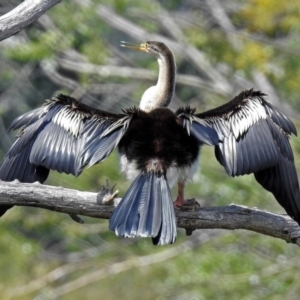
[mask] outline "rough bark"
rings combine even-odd
[[[234,205],[219,207],[198,207],[197,204],[180,209],[176,209],[177,223],[178,227],[185,228],[188,233],[196,229],[204,229],[208,228],[212,229],[219,228],[230,230],[239,229],[245,229],[273,237],[282,239],[289,243],[294,243],[300,245],[300,226],[288,216],[275,214],[257,209]],[[17,181],[13,182],[0,182],[0,205],[13,205],[37,207],[73,215],[79,215],[99,218],[108,219],[114,210],[114,206],[101,203],[100,193],[86,192],[68,189],[61,187],[54,187],[37,183],[31,184],[21,183]]]
[[[45,13],[49,9],[53,6],[62,1],[60,0],[26,0],[19,5],[15,8],[6,14],[0,17],[0,41],[1,41],[17,33],[33,22]]]

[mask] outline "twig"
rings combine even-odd
[[[97,75],[105,78],[110,77],[118,77],[139,79],[148,80],[157,80],[157,72],[155,71],[135,68],[129,67],[125,67],[110,65],[97,65],[89,63],[77,62],[73,60],[59,58],[57,62],[60,67],[66,70],[89,74],[97,74]],[[213,83],[203,80],[199,77],[191,75],[178,74],[176,77],[176,83],[181,84],[201,89],[202,88],[213,90],[216,92],[222,93],[223,90]]]
[[[206,3],[209,8],[211,13],[215,20],[219,25],[226,36],[232,47],[240,52],[242,50],[244,41],[238,37],[238,32],[235,27],[231,21],[224,8],[219,0],[206,0]],[[254,81],[254,85],[269,95],[268,101],[269,101],[277,107],[282,110],[290,116],[296,116],[292,108],[288,104],[281,101],[275,89],[269,80],[266,75],[258,70],[252,70],[252,77]]]
[[[63,278],[65,279],[60,286],[54,288],[51,292],[55,297],[62,296],[105,278],[127,271],[133,268],[138,268],[139,270],[144,267],[147,267],[154,264],[161,263],[192,249],[200,246],[211,240],[211,234],[201,233],[195,239],[186,241],[182,243],[154,254],[126,259],[120,262],[110,262],[106,267],[99,266],[96,271],[89,272],[69,281],[66,280],[68,276],[77,271],[77,272],[90,267],[91,263],[90,261],[84,260],[62,266],[37,279],[32,281],[25,285],[12,288],[7,291],[4,295],[6,299],[13,299],[33,292],[34,291],[42,289],[43,287],[52,283],[57,282]]]
[[[62,285],[52,291],[56,297],[64,295],[83,287],[90,284],[98,281],[111,275],[115,275],[126,271],[130,269],[135,268],[140,269],[155,264],[163,262],[179,255],[191,249],[196,245],[203,244],[210,240],[208,235],[202,234],[197,240],[193,241],[187,241],[176,246],[172,248],[165,250],[161,252],[139,257],[135,257],[124,261],[111,264],[108,266],[99,270],[93,271],[95,272],[90,272],[74,280]]]
[[[152,33],[147,31],[143,28],[119,15],[114,11],[108,7],[104,5],[99,5],[96,10],[99,17],[110,26],[125,33],[132,38],[137,41],[142,42],[146,40],[155,40],[160,41],[165,43],[176,53],[178,53],[192,61],[199,70],[201,70],[209,80],[207,80],[207,85],[212,85],[217,92],[228,95],[232,94],[232,88],[226,79],[218,72],[215,69],[210,63],[208,58],[206,54],[201,51],[193,46],[189,44],[182,44],[174,41],[162,35],[156,33]],[[77,1],[77,3],[86,6],[91,6],[91,1],[84,0],[86,1]]]

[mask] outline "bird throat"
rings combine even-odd
[[[175,81],[176,67],[174,57],[171,51],[166,54],[163,53],[157,60],[159,65],[159,73],[158,80],[156,85],[151,87],[145,91],[142,97],[140,104],[140,109],[144,111],[148,112],[156,108],[163,107],[167,107],[170,103],[172,99],[175,89]]]

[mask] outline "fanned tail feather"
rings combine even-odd
[[[115,231],[116,235],[123,237],[152,237],[154,245],[160,245],[174,243],[177,235],[176,220],[170,190],[165,175],[152,172],[150,173],[144,173],[142,172],[134,181],[115,210],[109,221],[109,226],[110,230]]]

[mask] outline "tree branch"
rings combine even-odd
[[[212,236],[203,232],[196,237],[196,238],[180,243],[173,247],[166,248],[165,250],[159,252],[132,258],[125,258],[123,261],[111,262],[104,267],[100,265],[93,271],[87,272],[82,272],[85,269],[90,268],[92,263],[95,268],[95,262],[88,261],[85,259],[78,261],[72,261],[49,272],[49,273],[39,277],[23,285],[19,286],[10,287],[6,293],[2,294],[2,297],[6,299],[15,299],[18,297],[23,297],[35,291],[42,290],[45,286],[49,287],[50,284],[57,283],[51,291],[51,295],[58,297],[82,288],[93,283],[108,277],[116,275],[134,268],[141,270],[143,267],[147,267],[156,264],[164,262],[168,260],[193,249],[210,241]],[[71,276],[76,272],[81,272],[80,276]],[[70,280],[66,280],[67,276],[69,276]],[[110,247],[106,251],[111,251]],[[293,262],[289,261],[290,265]]]
[[[155,71],[136,68],[129,67],[125,67],[110,65],[97,65],[89,63],[80,62],[73,60],[61,58],[57,60],[58,65],[65,70],[88,74],[97,74],[97,75],[105,78],[114,76],[118,77],[138,79],[151,80],[157,80],[157,72]],[[203,80],[199,77],[191,75],[178,74],[176,77],[177,84],[182,84],[193,87],[201,89],[202,88],[210,89],[220,93],[222,93],[222,89],[220,89],[212,83]]]
[[[241,51],[243,47],[243,39],[239,38],[238,32],[235,27],[231,21],[224,8],[219,0],[206,0],[206,3],[209,8],[212,15],[220,26],[223,31],[227,37],[228,40],[234,49]],[[254,83],[257,87],[265,92],[269,96],[268,100],[277,107],[282,110],[290,116],[297,117],[293,109],[286,103],[281,101],[275,89],[269,80],[266,75],[258,70],[253,70],[252,75]]]
[[[286,215],[279,215],[259,210],[255,208],[250,208],[242,206],[232,205],[221,207],[208,207],[202,208],[194,206],[181,209],[176,209],[177,223],[178,227],[184,228],[188,231],[207,228],[213,229],[218,228],[231,230],[238,229],[244,229],[253,231],[273,237],[282,239],[289,243],[294,243],[300,246],[300,228],[296,222]],[[14,205],[38,207],[64,213],[108,219],[114,210],[114,205],[103,204],[99,193],[85,192],[58,187],[43,185],[37,183],[31,184],[17,182],[0,182],[0,205]]]
[[[112,9],[104,5],[99,5],[96,10],[99,17],[111,27],[121,31],[137,41],[144,41],[146,36],[148,40],[154,40],[164,42],[176,53],[180,53],[184,57],[186,57],[193,62],[196,67],[203,72],[208,79],[207,85],[211,85],[214,86],[214,90],[222,94],[231,95],[232,91],[232,88],[228,81],[220,72],[216,71],[214,66],[212,66],[206,54],[188,43],[184,45],[162,35],[148,31],[143,28],[119,15]],[[89,7],[93,3],[89,0],[80,1],[76,0],[78,4]]]
[[[49,9],[53,6],[62,1],[60,0],[26,0],[19,5],[14,9],[6,14],[0,17],[0,41],[1,41],[17,33],[23,29],[42,15]]]

